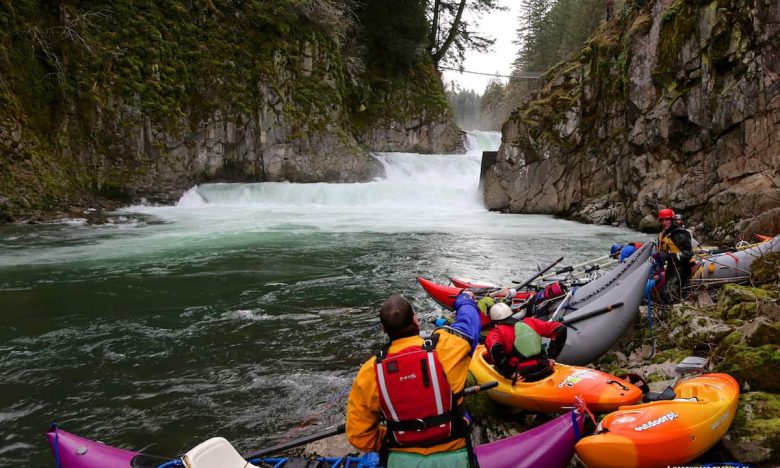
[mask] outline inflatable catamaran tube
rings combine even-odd
[[[752,265],[754,260],[768,253],[780,251],[780,235],[746,249],[723,253],[702,258],[698,261],[690,281],[691,287],[705,287],[718,286],[725,283],[747,281],[750,277]]]
[[[574,288],[569,297],[565,297],[552,304],[548,310],[553,311],[560,305],[560,301],[568,300],[556,318],[571,325],[567,335],[567,340],[557,361],[567,364],[584,365],[594,361],[613,346],[633,324],[638,312],[652,266],[649,259],[656,242],[648,242],[623,263],[596,279],[578,288]],[[617,304],[623,304],[603,313],[593,313]]]

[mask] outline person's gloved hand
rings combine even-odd
[[[508,359],[508,357],[505,352],[504,347],[500,344],[495,344],[490,350],[490,354],[493,361],[494,367],[499,370],[504,368]]]
[[[472,291],[467,289],[462,289],[459,295],[465,295],[469,296],[472,300],[475,300],[475,295]]]
[[[442,327],[448,324],[448,322],[447,318],[443,317],[439,317],[434,321],[434,325],[438,328],[438,327]]]
[[[474,295],[472,291],[462,290],[455,299],[453,306],[455,310],[459,310],[462,306],[467,305],[473,305],[476,309],[477,305],[474,299]]]
[[[479,300],[477,304],[479,309],[482,313],[487,315],[488,311],[489,310],[491,306],[495,304],[495,302],[494,298],[489,296],[486,296]]]

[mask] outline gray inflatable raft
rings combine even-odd
[[[611,348],[633,324],[639,309],[652,264],[648,261],[656,242],[647,242],[624,263],[618,265],[611,271],[585,285],[576,289],[569,297],[565,307],[561,309],[557,318],[572,324],[568,330],[566,343],[556,361],[573,365],[585,365],[591,363]],[[623,305],[602,313],[595,313],[617,303]],[[560,305],[560,301],[551,305],[549,310],[553,311]]]
[[[780,251],[780,236],[775,236],[774,238],[746,249],[733,252],[728,252],[702,258],[698,263],[690,281],[692,287],[709,287],[718,286],[726,283],[747,281],[750,276],[752,261],[767,253]]]

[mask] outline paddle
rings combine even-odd
[[[588,274],[589,273],[600,270],[601,266],[602,265],[596,264],[595,265],[591,265],[590,267],[584,269],[584,273]]]
[[[483,384],[465,388],[463,391],[456,394],[456,397],[462,396],[466,396],[478,393],[482,391],[487,390],[494,388],[498,386],[498,381],[493,381]]]
[[[243,455],[241,456],[246,459],[259,458],[274,454],[329,437],[345,433],[345,424],[341,424],[327,430],[272,447]],[[465,389],[454,396],[459,397],[478,393],[482,391],[494,388],[498,386],[497,380],[483,384],[465,388]]]
[[[573,317],[569,319],[564,318],[561,322],[566,325],[570,325],[595,316],[604,313],[608,312],[617,308],[623,306],[623,302],[618,302],[595,310],[579,316]]]
[[[246,459],[262,457],[283,451],[329,437],[345,433],[345,424],[341,424],[337,426],[316,434],[294,440],[289,442],[265,449],[243,455],[241,456]]]
[[[554,276],[559,275],[565,273],[571,272],[576,269],[581,267],[606,260],[612,258],[608,255],[604,256],[564,268],[555,272],[542,276],[541,279],[544,280]]]
[[[566,305],[569,301],[574,291],[574,289],[570,289],[564,298],[558,306],[552,315],[549,321],[555,321],[559,313]]]
[[[564,257],[560,257],[546,267],[542,269],[537,273],[528,279],[522,282],[517,281],[513,281],[513,283],[518,284],[514,289],[521,290],[535,280],[551,269],[556,265],[562,261]],[[556,272],[556,274],[561,274],[559,273]]]

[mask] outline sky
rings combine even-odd
[[[502,0],[497,3],[509,9],[505,11],[492,12],[477,19],[480,32],[496,40],[490,51],[486,53],[477,53],[473,51],[467,51],[463,69],[466,70],[492,74],[509,75],[519,47],[514,44],[521,2],[517,0]],[[488,83],[493,77],[447,70],[443,70],[443,79],[446,84],[454,81],[463,90],[473,89],[477,94],[482,94]],[[509,80],[506,78],[500,78],[505,83]],[[468,18],[471,22],[474,18]]]

